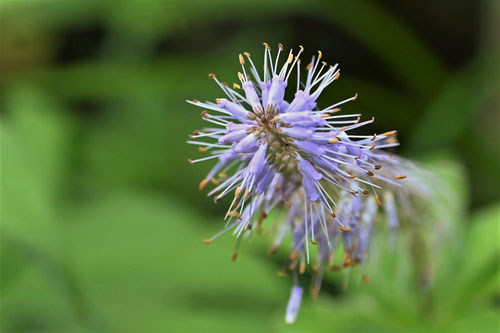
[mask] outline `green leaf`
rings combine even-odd
[[[419,119],[413,132],[410,144],[413,151],[420,151],[431,148],[435,150],[445,147],[459,138],[464,132],[487,101],[497,93],[499,86],[495,75],[489,75],[497,69],[498,52],[491,52],[476,59],[454,77],[441,91],[426,109],[423,116]]]
[[[235,242],[233,237],[226,234],[209,246],[202,243],[202,239],[218,231],[218,227],[212,228],[203,225],[203,221],[212,219],[195,212],[190,206],[181,205],[175,198],[127,191],[98,199],[76,210],[67,234],[70,240],[71,265],[83,284],[92,309],[102,317],[107,328],[114,331],[132,330],[151,331],[178,331],[225,330],[238,331],[244,323],[245,329],[256,330],[267,330],[273,322],[282,321],[290,283],[277,276],[275,270],[257,257],[248,254],[253,252],[244,244],[237,262],[231,262],[230,258]],[[123,316],[132,312],[134,316]]]
[[[64,181],[66,174],[67,160],[72,124],[61,111],[60,106],[41,91],[35,88],[27,86],[21,86],[15,89],[11,89],[7,95],[6,100],[8,117],[2,122],[2,182],[1,190],[3,230],[49,253],[53,256],[57,256],[60,249],[58,239],[58,234],[60,225],[58,219],[58,207],[59,201],[64,191]]]
[[[328,1],[321,3],[321,6],[314,6],[317,14],[337,24],[344,30],[358,40],[385,64],[388,70],[419,94],[425,96],[433,95],[435,89],[447,80],[448,75],[447,70],[435,55],[428,47],[404,22],[400,20],[386,8],[374,1],[362,0],[352,0],[350,1]]]

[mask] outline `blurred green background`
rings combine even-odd
[[[418,0],[404,1],[346,0],[231,1],[227,0],[17,1],[0,1],[1,233],[0,331],[6,332],[37,331],[190,331],[314,332],[499,331],[500,166],[499,1]],[[320,105],[327,105],[358,93],[360,98],[345,109],[377,118],[371,132],[397,129],[402,144],[397,153],[427,163],[448,185],[447,201],[435,205],[451,223],[436,242],[437,226],[424,229],[431,283],[423,288],[416,276],[419,268],[411,265],[412,238],[402,232],[396,250],[389,250],[381,233],[367,269],[372,281],[367,285],[353,283],[344,291],[342,274],[327,272],[320,298],[314,301],[307,293],[296,325],[285,326],[284,315],[292,278],[277,276],[287,254],[284,249],[274,258],[267,256],[268,241],[264,235],[244,244],[238,261],[230,262],[235,240],[227,234],[208,247],[200,241],[221,229],[224,203],[216,205],[196,188],[210,165],[188,165],[187,159],[200,153],[185,143],[188,134],[203,125],[197,109],[185,103],[185,99],[213,99],[221,94],[206,74],[215,72],[222,81],[235,82],[239,68],[236,55],[247,50],[260,60],[263,42],[296,48],[304,44],[306,59],[321,49],[328,63],[340,62],[343,77],[321,96]]]

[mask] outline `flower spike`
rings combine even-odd
[[[317,100],[321,93],[341,76],[337,64],[330,66],[323,60],[323,54],[320,50],[306,68],[306,79],[301,81],[301,56],[304,50],[301,45],[296,55],[290,50],[287,57],[279,61],[284,48],[282,44],[278,44],[277,55],[273,58],[270,45],[264,43],[263,74],[259,73],[248,52],[237,55],[242,69],[238,74],[239,82],[231,86],[219,82],[214,74],[209,75],[223,90],[225,98],[219,98],[214,102],[186,101],[211,112],[202,111],[202,118],[213,126],[193,133],[188,143],[200,146],[206,157],[188,160],[191,164],[212,160],[218,161],[199,185],[201,191],[212,183],[215,187],[210,192],[216,202],[226,196],[233,196],[225,217],[227,221],[225,228],[204,242],[208,244],[225,232],[231,231],[239,239],[232,260],[236,259],[242,237],[249,237],[255,229],[260,234],[263,220],[273,208],[277,207],[287,211],[288,217],[275,229],[277,233],[269,254],[277,252],[287,232],[293,235],[288,266],[296,278],[286,312],[286,323],[294,322],[298,314],[303,292],[297,277],[309,270],[313,273],[311,292],[314,297],[319,291],[324,272],[353,266],[365,260],[370,247],[371,236],[378,214],[384,214],[391,232],[399,225],[397,202],[409,205],[408,195],[421,192],[419,170],[411,163],[387,153],[382,149],[397,146],[396,131],[367,135],[351,134],[354,129],[363,128],[372,123],[374,119],[361,121],[361,114],[336,114],[341,111],[340,106],[355,100],[358,94],[324,108],[317,107]],[[295,69],[299,80],[292,100],[285,100],[288,79]],[[345,257],[342,265],[332,265],[333,252],[343,242]],[[306,264],[312,264],[311,270],[306,268]]]

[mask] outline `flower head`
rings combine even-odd
[[[190,162],[195,163],[213,159],[217,162],[199,186],[202,190],[211,182],[215,186],[209,193],[216,202],[226,196],[231,196],[232,200],[225,217],[227,223],[224,229],[205,242],[209,243],[226,231],[231,231],[240,239],[251,234],[255,227],[258,231],[264,218],[275,207],[286,209],[288,214],[278,231],[270,253],[276,252],[288,231],[293,236],[288,268],[296,274],[303,274],[307,265],[312,262],[310,247],[317,246],[312,294],[318,294],[324,271],[332,261],[334,251],[341,243],[344,247],[345,259],[342,266],[332,266],[333,270],[351,266],[363,261],[367,256],[374,224],[379,212],[383,211],[390,229],[394,230],[398,225],[398,211],[396,201],[406,199],[405,179],[411,164],[383,151],[383,149],[398,146],[394,131],[373,135],[352,135],[352,130],[371,124],[375,119],[361,120],[361,114],[341,114],[340,106],[356,99],[357,95],[323,108],[318,106],[316,101],[324,89],[340,78],[340,71],[337,64],[330,66],[322,60],[321,50],[306,67],[306,78],[302,82],[300,56],[304,49],[300,47],[296,55],[291,49],[286,57],[281,57],[284,48],[280,43],[274,60],[269,45],[265,42],[263,73],[259,72],[248,52],[238,55],[242,70],[238,73],[239,83],[234,83],[232,87],[220,82],[214,74],[209,75],[220,87],[226,96],[213,102],[187,101],[206,110],[200,115],[212,126],[192,133],[189,143],[200,146],[199,150],[210,155]],[[286,316],[287,322],[294,322],[303,292],[297,282],[293,289]],[[297,76],[296,88],[288,86],[293,71]],[[295,96],[287,101],[285,96],[290,90]]]

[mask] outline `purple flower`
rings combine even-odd
[[[362,121],[359,114],[337,114],[341,105],[356,99],[357,95],[324,108],[317,107],[317,98],[325,88],[339,78],[340,72],[337,65],[328,66],[319,51],[306,68],[306,79],[301,81],[300,58],[302,46],[296,54],[291,50],[285,59],[279,58],[284,48],[280,43],[274,60],[270,48],[265,42],[263,74],[257,68],[248,52],[238,56],[243,71],[237,75],[241,83],[234,83],[232,88],[218,81],[215,75],[209,74],[221,88],[225,95],[214,102],[187,101],[203,109],[202,118],[213,126],[193,133],[191,144],[200,145],[199,150],[209,155],[189,162],[194,163],[213,159],[218,161],[200,185],[201,190],[211,182],[215,186],[210,192],[216,202],[227,195],[233,198],[226,214],[226,228],[204,242],[209,243],[225,232],[232,230],[238,238],[252,235],[254,228],[259,231],[263,220],[275,206],[287,210],[289,216],[279,227],[271,252],[276,252],[288,231],[293,239],[288,268],[297,276],[304,273],[308,264],[312,263],[309,246],[317,245],[319,249],[313,264],[315,272],[311,288],[313,296],[318,294],[324,272],[329,266],[334,270],[359,264],[367,257],[374,223],[379,213],[383,214],[391,231],[398,226],[397,202],[407,202],[408,194],[418,188],[418,172],[410,163],[384,152],[383,148],[398,146],[394,131],[373,135],[351,135],[352,130],[370,124],[374,119]],[[297,283],[293,288],[286,315],[286,322],[293,322],[297,316],[303,290]],[[343,244],[345,256],[342,266],[332,265],[332,257],[339,243]],[[289,87],[289,79],[294,70],[297,74],[297,87]],[[405,186],[406,171],[416,179]],[[289,103],[283,99],[290,89],[294,97]],[[384,209],[378,209],[384,202]]]

